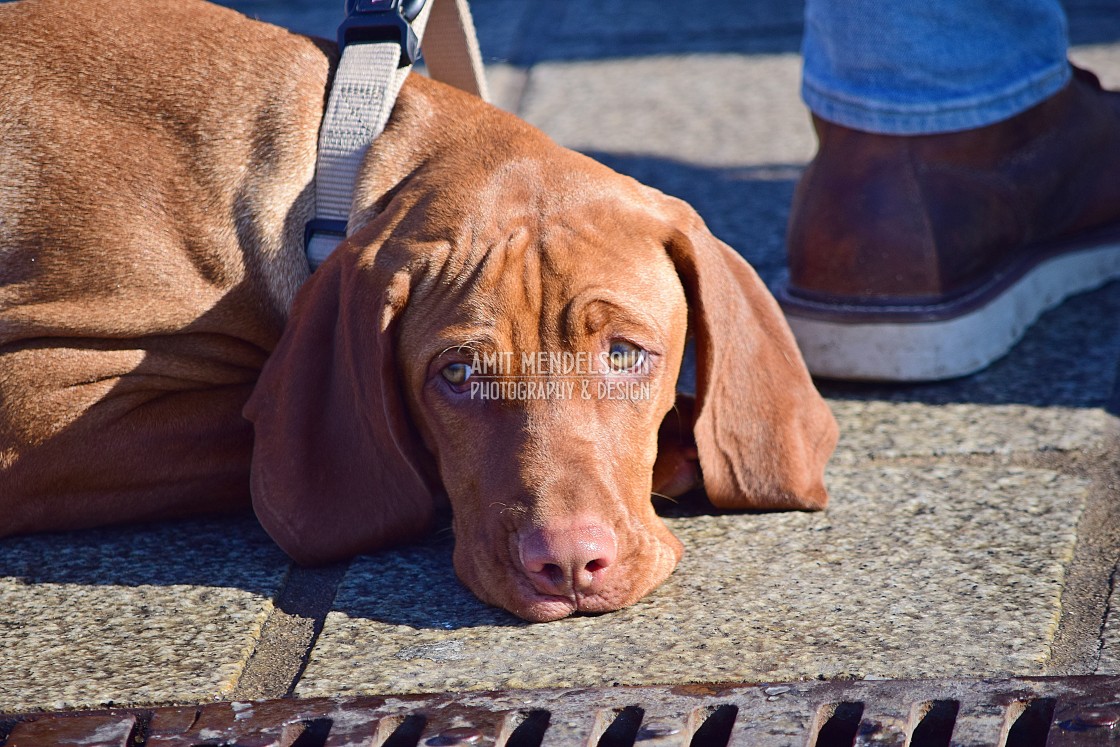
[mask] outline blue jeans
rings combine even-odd
[[[1061,90],[1069,80],[1067,20],[1058,0],[806,0],[802,96],[811,110],[823,119],[859,130],[884,134],[926,134],[964,130],[988,125],[1018,114]]]

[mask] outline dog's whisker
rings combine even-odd
[[[517,506],[495,501],[489,504],[489,508],[498,508],[498,515],[523,515],[527,513],[525,507],[521,506]]]

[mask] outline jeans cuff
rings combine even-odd
[[[911,135],[934,134],[973,129],[993,124],[1021,113],[1059,92],[1067,85],[1073,75],[1067,61],[990,93],[940,102],[901,106],[884,99],[875,99],[825,90],[805,76],[802,82],[802,98],[813,113],[824,120],[865,132],[892,135]]]

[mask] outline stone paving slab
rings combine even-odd
[[[799,97],[800,56],[793,54],[752,56],[713,54],[641,57],[592,62],[541,63],[532,69],[520,115],[564,145],[577,150],[655,156],[696,165],[726,168],[764,164],[805,163],[814,153],[816,144],[808,115]]]
[[[830,400],[830,405],[841,426],[841,439],[832,463],[857,464],[868,457],[877,459],[922,456],[1031,453],[1050,450],[1071,451],[1102,448],[1119,429],[1116,417],[1099,408],[1085,409],[1020,405],[998,405],[956,404],[930,405],[917,402],[849,401]]]
[[[450,583],[450,542],[445,540],[358,560],[345,579],[296,692],[299,696],[501,688],[590,686],[700,681],[769,681],[843,677],[937,677],[982,672],[990,676],[1043,674],[1058,621],[1066,562],[1072,557],[1078,521],[1085,501],[1086,482],[1047,470],[938,467],[924,469],[835,467],[829,473],[833,502],[827,512],[705,515],[668,519],[687,549],[683,564],[665,585],[637,606],[605,616],[572,618],[545,625],[529,625],[477,601],[463,588]]]
[[[1117,373],[1120,362],[1120,325],[1101,321],[1120,319],[1120,283],[1113,283],[1098,291],[1075,298],[1043,317],[1005,359],[967,379],[935,384],[903,386],[861,385],[822,381],[821,387],[841,425],[841,441],[834,459],[848,464],[866,457],[880,458],[975,454],[1005,454],[1045,451],[1100,450],[1120,429],[1120,421],[1107,410],[1118,384]]]
[[[1098,76],[1105,87],[1113,90],[1120,89],[1120,46],[1115,43],[1116,39],[1120,38],[1120,15],[1114,9],[1107,22],[1101,24],[1106,28],[1110,26],[1115,29],[1111,44],[1091,44],[1073,47],[1070,52],[1070,57],[1073,62],[1094,72]]]
[[[221,698],[233,688],[288,568],[287,560],[252,518],[202,521],[4,539],[0,552],[0,712],[99,706],[115,703],[199,702]]]
[[[1120,581],[1120,558],[1112,557],[1113,568],[1108,583],[1109,594],[1106,606],[1105,618],[1100,633],[1101,647],[1096,671],[1102,674],[1120,674],[1120,589],[1117,588]],[[1120,471],[1118,469],[1107,488],[1113,496],[1120,496]]]
[[[1108,615],[1102,630],[1101,650],[1098,662],[1097,671],[1103,674],[1120,674],[1120,620],[1118,620],[1118,606],[1120,599],[1115,588],[1116,571],[1113,575],[1113,588],[1108,601]],[[1120,492],[1120,484],[1115,488]]]

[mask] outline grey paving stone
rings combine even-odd
[[[663,587],[635,607],[606,615],[532,626],[480,603],[451,579],[449,539],[360,560],[345,580],[296,694],[301,695],[712,681],[759,681],[822,677],[917,677],[1043,673],[1060,612],[1060,595],[1087,489],[1083,481],[1043,470],[934,468],[920,471],[899,468],[855,469],[837,466],[830,474],[834,502],[827,512],[690,516],[669,519],[688,551],[680,568]]]
[[[94,707],[117,703],[137,704],[208,701],[228,695],[252,649],[288,566],[286,559],[251,518],[233,520],[187,522],[6,539],[0,546],[0,701],[0,711]]]
[[[819,387],[828,398],[841,426],[842,436],[836,459],[843,462],[858,462],[861,458],[980,453],[1009,453],[1026,451],[1092,449],[1103,447],[1109,435],[1120,429],[1112,401],[1120,358],[1120,328],[1110,320],[1120,319],[1120,282],[1075,298],[1044,316],[1006,358],[970,378],[935,384],[907,386],[879,386],[820,382]]]
[[[1120,89],[1120,44],[1115,43],[1120,40],[1120,14],[1114,6],[1107,12],[1091,18],[1086,18],[1082,24],[1088,36],[1095,39],[1109,39],[1111,43],[1088,44],[1071,48],[1070,57],[1073,62],[1096,73],[1105,87],[1114,90]],[[1104,36],[1100,35],[1106,30],[1110,30]],[[1077,25],[1070,32],[1075,33]]]
[[[1048,450],[1068,451],[1097,448],[1118,430],[1116,418],[1101,408],[1082,409],[1017,405],[981,405],[967,404],[933,405],[909,402],[859,401],[831,401],[831,405],[841,427],[841,440],[834,458],[835,463],[856,464],[868,458],[878,459],[911,456],[929,456],[979,454],[1007,454]]]
[[[541,5],[547,4],[527,2],[523,0],[476,0],[470,3],[472,16],[484,61],[488,65],[497,62],[509,62],[515,59],[523,59],[524,55],[522,51],[524,47],[533,48],[533,41],[529,39],[528,25],[535,12],[539,11]]]
[[[1109,599],[1109,614],[1105,625],[1102,630],[1100,658],[1095,673],[1104,675],[1111,674],[1120,674],[1120,623],[1117,619],[1116,606],[1118,601],[1115,589]]]
[[[637,0],[633,2],[574,0],[561,3],[534,3],[532,14],[522,28],[523,41],[511,61],[524,65],[553,60],[590,59],[601,60],[657,54],[685,54],[701,52],[762,53],[789,52],[799,50],[802,24],[802,3],[797,0],[771,0],[764,2],[744,3],[739,0],[713,0],[702,5],[685,5],[652,0]],[[491,4],[492,0],[477,0],[472,5],[478,12]]]
[[[485,67],[485,73],[490,95],[490,102],[499,107],[516,114],[520,107],[523,94],[529,76],[525,69],[504,63],[488,63]]]
[[[225,0],[217,4],[232,8],[250,17],[287,28],[298,33],[329,38],[335,37],[338,26],[344,17],[344,1],[328,2],[321,0]]]
[[[1113,569],[1110,581],[1110,591],[1104,623],[1101,630],[1101,642],[1100,656],[1097,665],[1096,673],[1103,674],[1120,674],[1120,589],[1117,589],[1117,582],[1120,578],[1120,565]],[[1120,496],[1120,475],[1112,487]]]
[[[721,54],[643,57],[593,62],[553,62],[537,64],[532,70],[521,115],[570,148],[624,155],[656,156],[700,166],[733,167],[807,162],[816,147],[807,113],[798,95],[800,59],[796,54],[742,56]]]
[[[1115,42],[1120,39],[1120,15],[1113,0],[1063,0],[1069,23],[1069,37],[1072,45],[1079,46],[1101,45]]]

